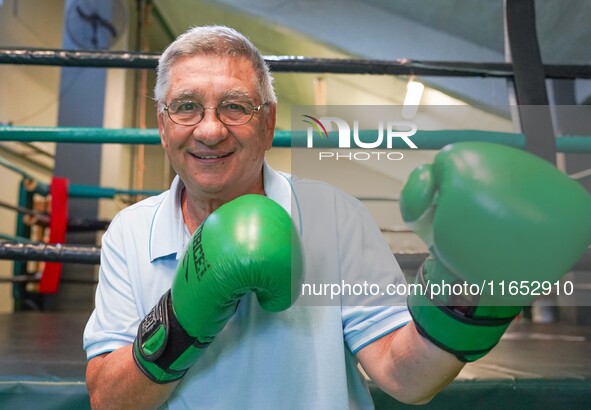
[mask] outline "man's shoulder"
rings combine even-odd
[[[124,224],[147,218],[152,219],[155,213],[171,191],[167,190],[158,195],[146,198],[126,207],[118,212],[113,219],[113,222],[123,223]]]
[[[320,180],[304,178],[301,178],[291,175],[291,182],[294,194],[301,199],[314,202],[319,205],[328,204],[334,205],[338,203],[356,208],[363,206],[357,198],[332,184]]]

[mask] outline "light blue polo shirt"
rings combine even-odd
[[[187,373],[167,403],[169,409],[358,409],[374,408],[353,353],[372,341],[407,323],[410,319],[403,297],[373,295],[369,298],[358,295],[329,296],[308,294],[300,297],[296,305],[284,312],[270,314],[259,307],[255,297],[245,295],[235,314],[199,360]],[[180,198],[183,187],[182,181],[176,177],[169,190],[124,209],[114,219],[103,237],[99,283],[96,294],[96,307],[87,324],[84,334],[84,346],[88,358],[131,344],[135,337],[139,323],[171,285],[176,266],[190,238],[181,213]],[[333,187],[318,181],[302,180],[273,170],[264,164],[264,186],[266,195],[280,204],[289,212],[301,236],[306,259],[305,283],[350,285],[356,283],[402,283],[403,275],[374,221],[359,201]]]

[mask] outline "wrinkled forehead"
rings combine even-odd
[[[169,71],[172,71],[174,67],[182,63],[189,61],[189,63],[215,66],[216,65],[223,65],[227,62],[234,66],[238,67],[243,70],[248,70],[253,72],[257,72],[257,65],[248,55],[238,54],[224,54],[209,52],[198,52],[196,53],[182,53],[171,58],[169,66]]]
[[[235,99],[254,99],[258,97],[257,76],[252,63],[249,59],[242,56],[221,56],[213,54],[187,55],[179,57],[171,66],[167,94],[175,98],[182,97],[198,97],[206,93],[214,93],[219,97]]]

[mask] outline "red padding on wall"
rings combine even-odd
[[[50,188],[51,202],[49,244],[61,244],[65,243],[68,218],[68,179],[64,178],[53,177]],[[57,293],[62,270],[62,264],[55,262],[47,262],[40,280],[39,293]]]

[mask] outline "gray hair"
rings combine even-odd
[[[209,55],[239,57],[245,57],[252,63],[256,76],[256,89],[263,103],[276,103],[277,99],[273,87],[273,79],[269,68],[259,50],[243,35],[234,29],[223,26],[202,26],[190,28],[167,47],[159,59],[157,70],[156,84],[154,90],[154,97],[159,104],[164,102],[169,84],[169,70],[179,57],[189,55]]]

